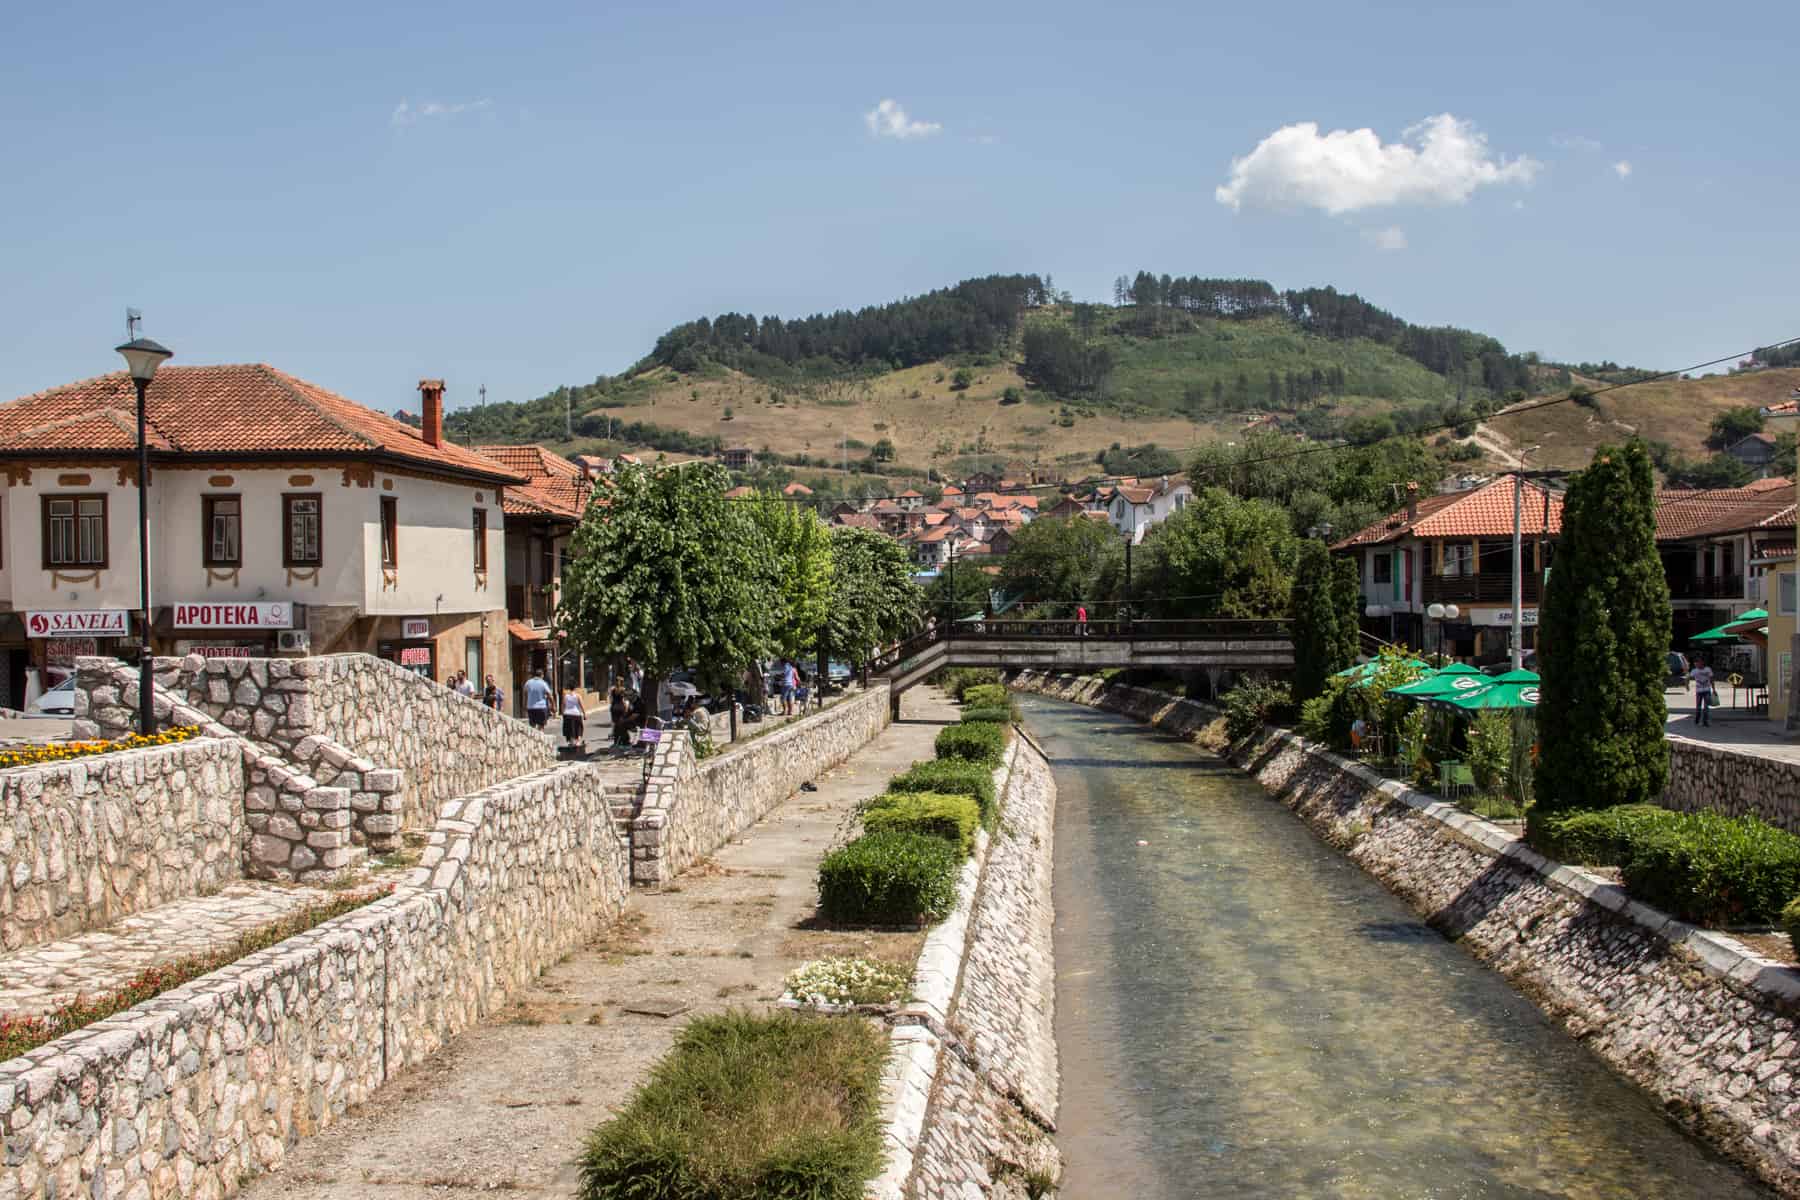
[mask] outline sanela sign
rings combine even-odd
[[[128,614],[126,610],[70,610],[66,611],[29,611],[26,615],[27,635],[33,638],[54,638],[70,636],[105,637],[124,637],[128,630]]]
[[[178,603],[173,606],[173,625],[185,629],[256,629],[275,630],[293,628],[293,606],[287,602],[243,602],[239,603]]]

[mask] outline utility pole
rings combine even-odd
[[[1523,629],[1522,528],[1522,501],[1523,477],[1522,472],[1515,472],[1513,537],[1512,592],[1511,669],[1517,671],[1522,669],[1523,661],[1522,633]]]

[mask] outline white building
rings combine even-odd
[[[151,634],[155,652],[234,656],[365,651],[442,679],[455,669],[510,676],[504,587],[502,491],[524,480],[502,466],[443,438],[443,382],[422,380],[423,426],[417,429],[266,365],[163,366],[148,389]],[[138,642],[139,577],[135,394],[130,377],[116,372],[0,404],[0,692],[17,703],[28,664],[56,676],[80,653],[111,653]]]
[[[1103,491],[1105,498],[1105,510],[1112,525],[1135,544],[1140,543],[1149,529],[1185,507],[1193,499],[1193,491],[1187,480],[1179,476],[1163,476],[1158,480],[1147,483],[1135,480],[1126,480]]]

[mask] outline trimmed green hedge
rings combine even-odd
[[[1000,681],[1000,674],[997,669],[987,668],[960,667],[947,669],[944,673],[942,685],[955,700],[965,701],[967,689],[983,685],[998,685]]]
[[[1634,840],[1651,832],[1669,829],[1678,823],[1681,814],[1650,804],[1634,804],[1598,810],[1544,811],[1534,807],[1529,814],[1528,841],[1541,852],[1562,862],[1600,866],[1620,866],[1629,858]]]
[[[1791,947],[1796,955],[1800,957],[1800,897],[1786,905],[1782,912],[1780,923],[1790,942]]]
[[[976,832],[982,819],[976,799],[969,795],[922,792],[903,792],[883,795],[870,802],[863,812],[863,828],[870,834],[892,831],[914,832],[941,839],[956,847],[965,858],[973,852]]]
[[[888,786],[889,793],[925,792],[943,794],[966,795],[975,800],[984,824],[991,829],[997,814],[997,799],[992,769],[973,762],[941,760],[916,762],[908,771],[892,779]]]
[[[965,688],[962,697],[963,702],[970,707],[1009,706],[1011,702],[1011,696],[1007,688],[1001,684],[981,684]]]
[[[1012,722],[1015,715],[1009,706],[973,706],[965,709],[961,717],[961,723],[965,724],[985,722],[1006,725]]]
[[[941,730],[935,741],[935,754],[940,759],[952,759],[980,763],[991,767],[998,766],[1005,748],[1007,731],[1005,726],[987,722],[978,722],[970,724],[951,726]]]
[[[1687,921],[1711,927],[1775,924],[1785,907],[1800,891],[1800,838],[1753,818],[1734,818],[1711,812],[1675,814],[1679,821],[1669,828],[1647,832],[1634,839],[1629,857],[1621,865],[1625,884],[1634,897]]]
[[[911,924],[942,919],[954,908],[962,858],[955,846],[939,838],[907,831],[868,833],[825,857],[818,870],[821,915],[833,923],[890,925]]]
[[[879,1172],[883,1158],[879,1109],[880,1075],[888,1053],[888,1036],[878,1023],[728,1011],[691,1020],[622,1112],[590,1133],[580,1159],[579,1200],[643,1200],[650,1197],[736,1197],[742,1200],[861,1200],[865,1182]]]

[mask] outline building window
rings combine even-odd
[[[486,572],[488,568],[487,537],[487,515],[485,509],[477,508],[473,510],[472,524],[474,569],[478,572]]]
[[[322,499],[320,494],[283,494],[283,565],[290,567],[315,567],[322,564]]]
[[[241,564],[241,499],[236,496],[206,496],[202,498],[203,510],[203,562],[207,567],[235,567]]]
[[[380,497],[381,565],[385,568],[395,568],[398,564],[397,501],[395,497]]]
[[[1373,582],[1377,584],[1390,584],[1392,580],[1392,555],[1384,553],[1373,556]]]
[[[49,568],[71,566],[105,568],[108,564],[107,502],[105,496],[48,496],[43,498],[44,538],[44,567]]]
[[[1796,600],[1796,574],[1792,572],[1785,572],[1778,575],[1778,613],[1782,615],[1795,615],[1797,607]]]
[[[480,688],[483,681],[484,673],[483,644],[480,637],[465,637],[465,670],[470,680]]]
[[[1465,542],[1444,544],[1441,575],[1445,577],[1463,576],[1473,574],[1474,562],[1472,544]]]

